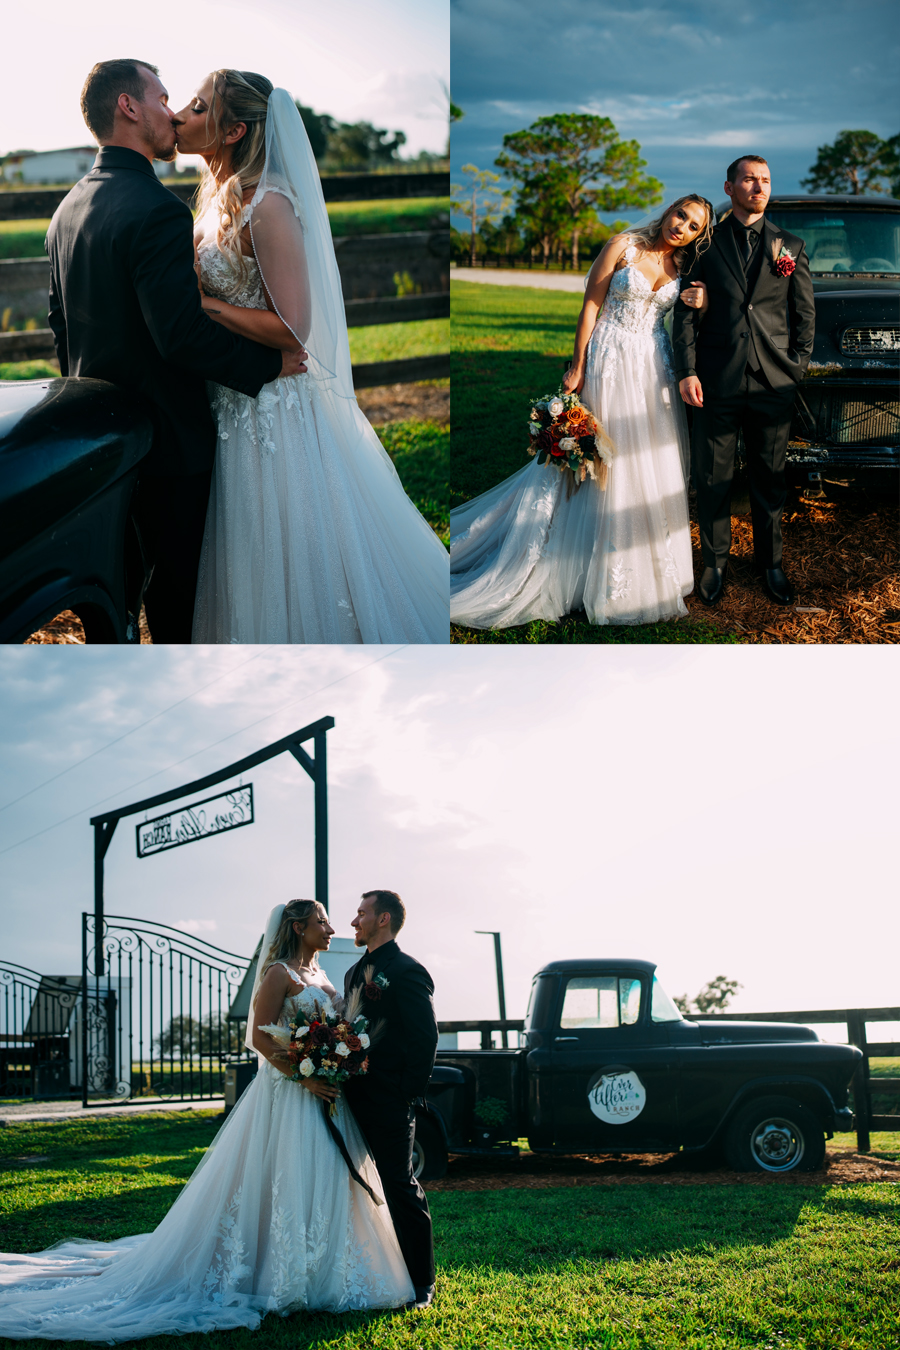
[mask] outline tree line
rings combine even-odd
[[[297,108],[305,127],[319,169],[324,172],[354,172],[373,171],[403,165],[416,164],[424,170],[445,162],[446,157],[423,150],[413,159],[402,160],[400,153],[407,139],[403,131],[376,128],[371,122],[342,123],[326,113],[317,113],[312,108],[297,102]]]
[[[503,174],[464,164],[464,182],[450,185],[457,211],[469,218],[469,231],[451,230],[453,252],[458,262],[474,265],[481,254],[503,255],[509,264],[523,257],[549,268],[552,259],[578,270],[584,258],[593,259],[613,235],[627,229],[628,222],[620,219],[607,226],[599,214],[650,208],[663,202],[663,183],[645,173],[638,141],[622,141],[611,119],[587,114],[558,114],[539,119],[527,129],[506,135],[495,165]],[[819,147],[817,160],[801,184],[811,193],[889,194],[900,198],[900,134],[884,141],[869,131],[842,131],[833,144]],[[459,121],[464,112],[451,102],[451,121]],[[502,177],[516,185],[510,189],[502,185]]]

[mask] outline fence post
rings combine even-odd
[[[315,897],[327,913],[329,908],[328,865],[328,829],[326,731],[322,729],[315,732],[314,739],[315,772],[314,783],[315,861]]]
[[[860,1153],[870,1152],[870,1135],[872,1114],[869,1077],[868,1048],[864,1015],[858,1011],[853,1011],[847,1018],[848,1042],[863,1051],[863,1058],[858,1065],[853,1078],[854,1101],[856,1120],[857,1146]]]

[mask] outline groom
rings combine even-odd
[[[415,1100],[426,1092],[434,1062],[438,1036],[433,1004],[433,981],[424,967],[401,950],[394,939],[405,921],[405,906],[394,891],[376,890],[363,894],[353,924],[356,946],[367,948],[362,958],[346,973],[344,990],[345,998],[356,986],[363,986],[362,1008],[373,1027],[381,1021],[381,1033],[372,1041],[368,1074],[348,1080],[343,1092],[365,1136],[381,1178],[399,1245],[415,1290],[414,1308],[423,1309],[433,1301],[435,1274],[431,1219],[425,1194],[413,1174],[412,1153],[415,1131]]]
[[[673,337],[677,377],[683,402],[693,407],[692,466],[704,569],[698,589],[701,600],[711,606],[721,598],[725,585],[731,538],[730,498],[737,434],[743,432],[749,478],[754,554],[765,592],[778,604],[792,604],[796,595],[782,567],[782,516],[786,498],[785,459],[796,389],[805,372],[812,351],[815,327],[813,289],[803,240],[770,224],[763,215],[772,189],[766,160],[747,154],[730,164],[724,188],[732,203],[731,214],[714,229],[711,246],[697,259],[688,280],[706,282],[710,306],[704,313],[679,299],[675,307]]]
[[[80,96],[84,119],[101,147],[93,168],[68,194],[54,215],[46,241],[51,264],[49,319],[62,375],[97,378],[116,383],[146,405],[154,428],[152,447],[141,469],[134,511],[145,556],[153,571],[144,599],[150,632],[156,643],[190,643],[198,567],[217,437],[204,382],[209,379],[255,398],[266,382],[305,371],[302,352],[283,353],[230,333],[203,313],[194,267],[192,211],[156,178],[152,160],[172,161],[176,153],[176,128],[167,93],[154,66],[134,60],[111,60],[94,66]]]

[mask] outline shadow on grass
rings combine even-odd
[[[664,1258],[673,1254],[707,1254],[725,1248],[768,1246],[792,1236],[804,1207],[811,1199],[822,1204],[822,1188],[787,1189],[704,1185],[693,1187],[579,1188],[440,1193],[428,1196],[434,1218],[438,1264],[470,1270],[486,1266],[525,1274],[539,1269],[552,1272],[574,1261],[626,1261]]]

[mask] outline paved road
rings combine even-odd
[[[572,273],[546,272],[539,270],[486,269],[463,267],[451,268],[450,279],[485,284],[558,290],[583,294],[586,276]]]
[[[159,1099],[143,1101],[139,1099],[128,1103],[89,1106],[85,1111],[80,1101],[17,1102],[0,1104],[0,1127],[13,1124],[39,1121],[43,1122],[70,1119],[83,1119],[87,1116],[130,1115],[152,1112],[196,1109],[209,1110],[224,1110],[224,1098],[220,1096],[191,1102],[172,1101]]]

